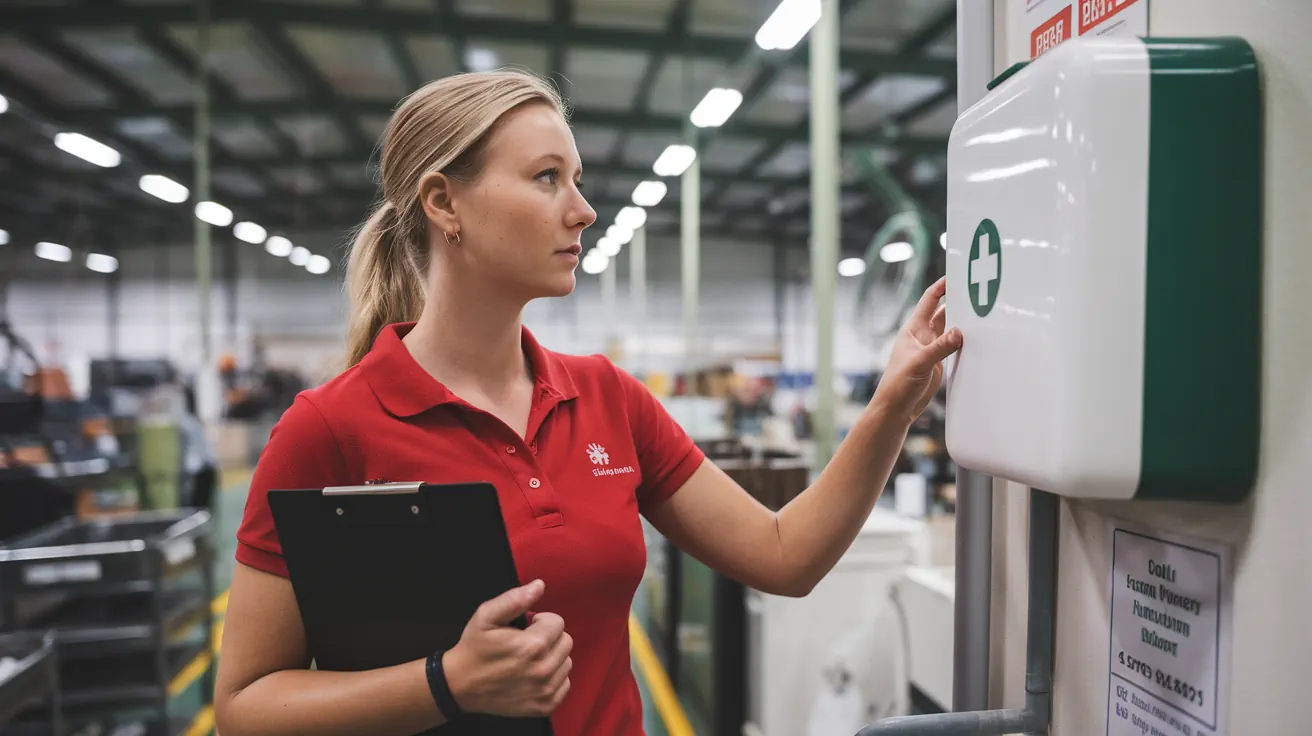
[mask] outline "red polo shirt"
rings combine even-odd
[[[300,394],[275,427],[256,469],[238,536],[237,561],[280,576],[288,575],[266,497],[269,489],[361,484],[374,479],[444,483],[490,480],[496,483],[515,562],[523,583],[540,577],[547,590],[535,609],[560,614],[574,641],[571,691],[551,720],[558,736],[602,734],[623,736],[643,733],[642,708],[631,666],[627,622],[632,600],[646,565],[646,550],[639,516],[668,499],[694,472],[705,457],[646,388],[603,356],[577,357],[546,351],[525,328],[522,339],[533,369],[536,386],[525,439],[495,417],[464,402],[431,377],[414,360],[401,340],[412,324],[386,327],[364,361],[324,385]]]

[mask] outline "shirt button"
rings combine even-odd
[[[540,480],[536,478],[531,478],[529,482],[529,486],[534,489],[539,488],[541,484]]]
[[[516,449],[514,446],[508,445],[504,448],[506,453],[512,455],[516,453]]]

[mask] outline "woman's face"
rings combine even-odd
[[[581,232],[596,220],[596,214],[580,191],[581,163],[570,128],[561,116],[547,104],[531,104],[504,115],[487,144],[483,169],[472,183],[451,182],[449,207],[461,239],[452,246],[438,232],[435,245],[441,252],[438,261],[453,269],[455,274],[505,289],[507,295],[528,300],[539,297],[568,295],[575,288],[575,271],[581,255]]]

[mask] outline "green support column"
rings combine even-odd
[[[700,359],[698,326],[699,316],[701,182],[700,153],[681,177],[681,264],[685,353],[685,372],[690,380],[696,370]],[[695,133],[689,133],[687,142],[696,149],[697,143]]]
[[[617,334],[616,324],[617,294],[617,276],[618,266],[617,257],[611,259],[600,276],[602,306],[604,327],[603,348],[602,352],[613,356],[613,347]]]
[[[629,264],[630,268],[629,286],[632,312],[634,316],[634,323],[631,331],[635,338],[634,342],[635,350],[630,362],[633,369],[639,372],[646,372],[646,313],[647,309],[646,278],[646,234],[645,226],[637,229],[630,244]]]
[[[210,0],[197,0],[198,15],[197,22],[198,35],[197,46],[198,63],[197,68],[195,113],[193,201],[198,202],[210,200],[210,159],[209,154],[210,120],[208,75],[210,31]],[[194,232],[195,273],[198,303],[199,337],[199,378],[202,382],[197,391],[198,404],[204,407],[207,403],[205,377],[212,368],[210,302],[212,275],[211,226],[193,215]]]
[[[811,94],[811,212],[812,234],[811,246],[812,288],[815,307],[816,355],[814,387],[817,396],[815,422],[815,466],[818,470],[833,456],[836,443],[836,398],[834,390],[835,300],[840,233],[839,199],[840,189],[840,113],[838,83],[839,49],[839,0],[822,0],[822,15],[812,32],[809,45]]]

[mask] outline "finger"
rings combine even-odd
[[[938,307],[930,323],[934,336],[937,337],[942,335],[945,329],[946,313],[946,304]]]
[[[547,685],[547,692],[554,693],[566,684],[572,669],[572,658],[566,657],[566,659],[557,667]]]
[[[556,645],[564,632],[565,624],[563,620],[559,615],[551,613],[537,613],[529,627],[525,630],[526,634],[538,637],[547,645],[548,650]]]
[[[567,678],[556,692],[550,704],[550,710],[553,712],[559,707],[571,689],[571,681]]]
[[[542,595],[546,585],[540,580],[534,580],[528,584],[508,591],[480,605],[473,618],[484,628],[492,628],[509,625],[515,618],[525,614]]]
[[[946,292],[946,278],[944,275],[926,290],[919,301],[912,318],[914,323],[928,323],[931,319],[939,305],[939,302]]]
[[[954,328],[942,335],[917,353],[911,362],[910,368],[914,374],[923,376],[930,375],[935,367],[953,353],[960,349],[964,339],[959,328]]]

